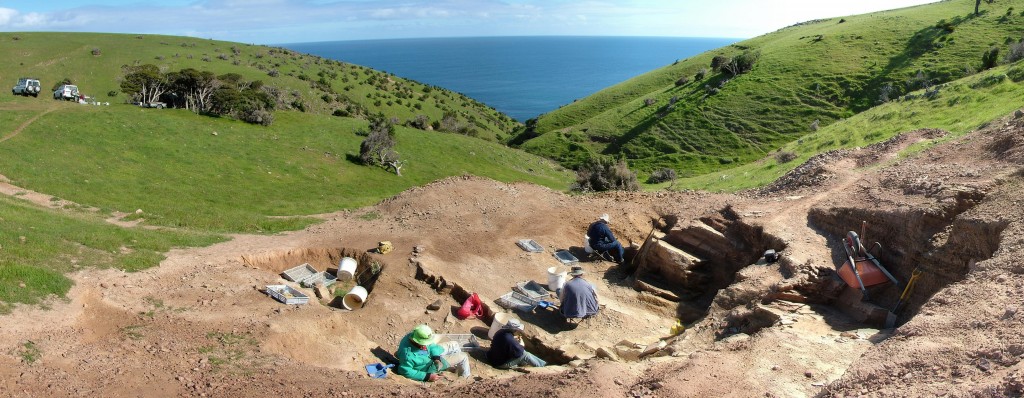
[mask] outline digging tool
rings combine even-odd
[[[887,314],[885,326],[887,328],[894,328],[898,319],[897,311],[900,311],[903,305],[909,297],[916,283],[916,281],[923,272],[919,267],[915,267],[910,278],[909,278],[906,286],[897,302]]]
[[[628,268],[628,272],[634,271],[637,267],[645,258],[650,249],[649,249],[648,245],[653,235],[657,229],[655,226],[649,233],[645,239],[644,242],[638,250],[637,253],[629,263]]]

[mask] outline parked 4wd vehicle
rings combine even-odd
[[[77,86],[73,85],[61,85],[54,91],[53,96],[54,99],[72,100],[78,100],[80,94]]]
[[[20,95],[37,97],[41,91],[41,87],[40,83],[38,79],[26,78],[20,78],[16,86],[12,87],[12,94],[16,95]]]

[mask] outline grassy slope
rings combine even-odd
[[[784,144],[811,132],[810,124],[817,119],[822,127],[876,105],[881,87],[890,81],[904,92],[917,88],[907,82],[920,71],[933,81],[943,82],[964,76],[966,66],[979,67],[982,53],[993,45],[1006,49],[1006,39],[1018,40],[1024,32],[1024,0],[1008,0],[981,6],[985,13],[973,18],[973,1],[955,0],[909,8],[805,23],[696,56],[631,79],[538,118],[536,131],[540,136],[524,143],[523,148],[534,153],[550,155],[570,166],[593,153],[627,156],[632,167],[646,172],[661,167],[674,167],[684,176],[694,176],[758,160]],[[710,71],[707,77],[678,87],[674,84],[682,75],[692,78],[700,67],[708,67],[714,54],[737,55],[745,49],[760,51],[761,57],[752,71],[728,81],[717,95],[705,96],[705,85],[715,86],[726,76]],[[952,34],[935,26],[940,20],[954,22]],[[672,97],[679,99],[671,111],[663,112]],[[1010,7],[1017,9],[1010,17],[1004,16]],[[644,105],[647,98],[656,100],[654,105]]]
[[[734,191],[762,186],[771,182],[818,153],[831,149],[861,147],[886,140],[902,132],[923,128],[939,128],[953,133],[940,140],[956,138],[1020,108],[1020,100],[1024,95],[1024,63],[1019,62],[1013,65],[1000,67],[949,83],[942,87],[936,97],[891,102],[838,122],[784,146],[779,150],[795,153],[797,158],[782,165],[772,156],[741,166],[695,177],[681,179],[676,183],[676,188],[697,189],[715,191]],[[1006,78],[1007,74],[1018,77],[1019,83]],[[909,155],[921,148],[914,148]]]
[[[362,105],[405,120],[421,112],[434,119],[447,109],[461,113],[466,123],[472,118],[493,142],[499,140],[514,121],[459,95],[392,77],[371,70],[269,48],[188,38],[96,34],[0,33],[0,59],[17,61],[0,63],[0,80],[13,85],[21,75],[41,78],[45,90],[64,76],[72,79],[87,94],[112,103],[108,106],[91,106],[51,100],[49,91],[37,98],[0,95],[0,138],[10,138],[0,143],[0,172],[16,185],[100,209],[99,214],[78,208],[49,211],[15,199],[0,199],[0,312],[8,311],[12,303],[32,303],[49,294],[63,295],[70,283],[62,274],[72,269],[71,264],[136,270],[157,264],[170,247],[206,245],[224,239],[216,233],[243,232],[273,232],[300,228],[314,221],[309,215],[370,204],[412,187],[448,176],[470,173],[507,181],[527,181],[559,189],[569,186],[570,174],[548,160],[481,139],[398,127],[396,149],[407,162],[401,178],[381,169],[353,163],[363,138],[354,133],[367,127],[364,120],[329,116],[335,106],[319,98],[324,92],[291,75],[305,74],[316,79],[320,67],[339,72],[332,87],[352,99],[371,97]],[[235,72],[297,94],[310,112],[275,111],[275,122],[269,128],[175,109],[145,109],[123,104],[123,93],[109,98],[106,92],[118,89],[119,65],[136,61],[158,63],[174,71],[189,66],[218,73]],[[114,227],[102,221],[113,211],[133,212],[141,208],[145,224],[175,227],[172,231]],[[397,105],[399,84],[412,91],[417,101]],[[279,78],[272,78],[251,63],[280,69]],[[233,65],[230,47],[239,47],[239,65]],[[100,48],[101,56],[92,56],[92,48]],[[228,60],[217,59],[219,53],[228,53]],[[375,79],[378,86],[363,83]],[[372,103],[382,98],[379,109]]]
[[[124,93],[109,97],[108,92],[119,90],[120,66],[135,64],[154,64],[166,71],[176,71],[189,67],[218,74],[237,73],[249,80],[262,80],[268,85],[282,90],[286,108],[296,99],[303,104],[309,113],[330,114],[348,101],[406,122],[422,114],[432,121],[440,120],[445,111],[458,113],[463,124],[474,126],[485,140],[500,140],[519,124],[514,120],[465,96],[360,66],[334,61],[279,48],[174,36],[83,33],[2,33],[0,37],[0,54],[6,62],[0,63],[0,81],[13,86],[19,77],[38,77],[45,91],[39,96],[50,98],[54,84],[65,78],[71,79],[87,95],[113,103],[125,101]],[[330,93],[314,83],[322,76],[334,92]],[[0,104],[11,100],[10,96],[0,96]],[[270,76],[270,71],[277,71],[277,77]],[[92,55],[94,49],[99,50],[100,55]]]

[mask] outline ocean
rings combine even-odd
[[[527,37],[425,38],[320,42],[283,44],[284,48],[372,68],[399,76],[461,93],[498,110],[522,122],[548,112],[630,78],[706,51],[731,44],[740,40],[727,38],[623,37],[602,37],[533,36]]]

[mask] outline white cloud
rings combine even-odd
[[[0,27],[8,26],[14,18],[18,15],[18,11],[13,9],[7,8],[0,8]]]

